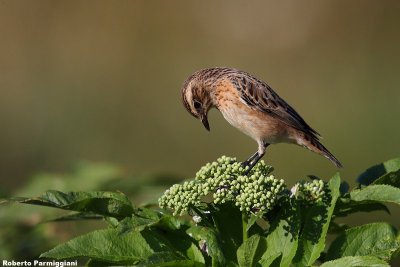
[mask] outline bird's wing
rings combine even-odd
[[[282,99],[265,83],[247,73],[242,73],[230,77],[230,79],[239,92],[241,99],[251,108],[265,113],[277,119],[294,128],[310,134],[318,140],[317,136],[321,137],[317,132],[308,125],[294,109]]]

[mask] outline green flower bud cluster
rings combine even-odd
[[[314,179],[313,181],[309,182],[303,181],[299,183],[298,189],[304,199],[308,201],[315,202],[322,201],[324,197],[326,194],[326,185],[323,180]]]
[[[254,213],[261,212],[266,212],[273,209],[277,202],[280,196],[286,196],[286,187],[285,183],[283,179],[279,180],[275,179],[273,175],[266,176],[262,174],[257,171],[249,177],[243,176],[238,177],[238,186],[240,194],[236,196],[234,200],[236,206],[239,206],[241,211],[250,211]]]
[[[179,184],[174,185],[163,194],[159,201],[160,208],[170,208],[174,210],[174,215],[180,214],[181,215],[189,211],[190,207],[200,206],[205,196],[212,194],[214,204],[220,204],[231,201],[243,211],[256,213],[260,211],[267,211],[272,209],[276,204],[279,197],[286,194],[286,186],[283,180],[277,180],[269,173],[274,169],[270,166],[268,166],[261,160],[250,172],[247,177],[240,175],[249,167],[243,167],[243,165],[234,158],[223,156],[215,162],[208,163],[197,172],[194,180]]]

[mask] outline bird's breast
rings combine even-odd
[[[215,101],[218,109],[219,109],[223,116],[230,124],[257,141],[261,140],[267,143],[291,142],[290,138],[290,130],[288,126],[282,122],[261,111],[253,109],[248,106],[242,101],[238,92],[228,81],[227,84],[222,83],[218,88],[215,95]]]

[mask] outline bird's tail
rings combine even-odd
[[[327,148],[326,148],[319,142],[315,136],[307,134],[304,133],[301,139],[302,140],[298,140],[298,144],[303,146],[310,150],[319,154],[327,158],[332,162],[339,168],[343,168],[342,164],[329,152]]]

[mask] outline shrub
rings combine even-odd
[[[382,210],[388,212],[385,202],[400,203],[400,158],[391,160],[368,169],[357,178],[358,186],[350,191],[347,182],[340,182],[339,172],[327,182],[311,176],[311,181],[299,181],[290,191],[283,180],[273,177],[273,168],[260,161],[247,176],[240,175],[247,169],[233,158],[223,156],[216,161],[201,168],[194,178],[172,186],[158,199],[160,209],[147,206],[135,207],[126,196],[119,192],[63,192],[51,190],[36,198],[11,198],[1,201],[5,203],[12,201],[20,203],[48,206],[72,211],[72,213],[56,220],[95,218],[104,219],[109,225],[107,229],[99,230],[77,237],[42,254],[41,257],[57,259],[88,258],[87,266],[112,265],[166,266],[290,266],[310,266],[318,262],[324,266],[387,266],[400,250],[400,240],[397,230],[387,223],[379,222],[353,227],[336,223],[336,219],[353,213]],[[326,237],[328,233],[337,236],[326,250]]]

